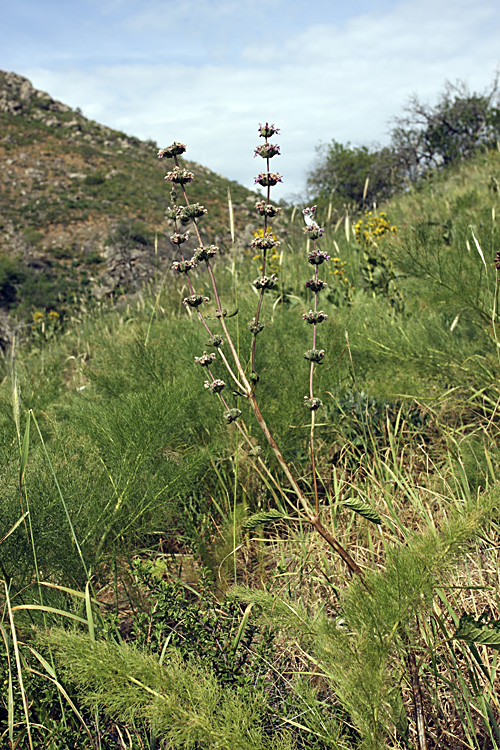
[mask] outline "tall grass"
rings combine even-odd
[[[399,232],[382,237],[370,251],[379,263],[393,264],[404,305],[396,310],[387,293],[366,285],[365,248],[355,239],[353,218],[331,217],[321,248],[344,263],[352,295],[333,273],[320,303],[329,320],[320,330],[327,357],[314,373],[314,394],[324,402],[314,420],[314,470],[311,466],[311,420],[301,402],[309,389],[309,369],[302,359],[311,335],[300,318],[315,302],[305,283],[308,243],[296,221],[280,223],[287,236],[279,262],[279,284],[267,292],[262,306],[266,324],[256,346],[257,393],[268,425],[307,503],[319,505],[322,522],[355,558],[365,580],[356,582],[303,516],[276,456],[242,399],[230,393],[228,406],[244,411],[244,431],[223,422],[217,400],[205,392],[194,360],[209,344],[207,332],[181,303],[189,292],[172,276],[132,305],[79,316],[44,347],[43,364],[38,340],[27,342],[8,363],[0,392],[3,531],[0,546],[0,566],[6,584],[0,625],[5,649],[2,659],[6,682],[2,733],[11,746],[42,747],[186,747],[381,748],[495,748],[500,746],[496,643],[481,641],[480,614],[497,634],[498,376],[496,273],[498,195],[489,188],[499,156],[491,154],[384,207]],[[257,297],[251,286],[258,262],[234,255],[212,264],[221,297],[235,317],[226,319],[245,373],[251,372],[253,334],[242,322],[254,316]],[[161,593],[144,585],[131,562],[136,556],[147,562],[158,581],[182,579],[181,610],[198,591],[199,626],[208,660],[197,664],[197,647],[179,654],[174,621]],[[249,660],[248,680],[237,687],[221,680],[213,666],[227,659],[226,642]],[[266,627],[277,647],[270,655],[250,645],[250,634]],[[233,581],[247,586],[233,591],[246,605],[226,620],[227,588]],[[207,613],[208,593],[196,582],[201,575],[220,597],[219,621]],[[475,635],[460,637],[461,615],[474,616]],[[195,269],[192,281],[207,295],[209,282]],[[136,646],[123,642],[141,632],[150,633]],[[424,730],[417,732],[416,710],[423,710]],[[29,413],[34,419],[23,447]],[[55,729],[64,713],[65,731]],[[216,633],[227,626],[224,644]]]

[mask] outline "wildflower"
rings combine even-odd
[[[179,206],[176,206],[172,207],[168,207],[165,213],[166,218],[174,221],[178,219],[181,208]]]
[[[276,155],[280,155],[280,149],[279,145],[269,143],[265,143],[267,144],[255,147],[254,158],[259,155],[263,158],[272,158]]]
[[[183,234],[177,233],[176,233],[170,237],[171,242],[174,244],[179,245],[185,242],[189,237],[189,233],[187,232]]]
[[[304,398],[304,405],[309,409],[312,411],[315,411],[322,406],[323,406],[323,402],[318,398],[314,397],[310,398],[306,396]]]
[[[308,262],[312,265],[321,265],[324,261],[328,261],[331,257],[324,251],[317,250],[308,254]]]
[[[186,151],[186,147],[183,143],[175,142],[170,146],[159,150],[157,156],[160,159],[164,157],[168,158],[172,158],[181,154]]]
[[[276,285],[278,278],[275,274],[272,274],[271,277],[264,275],[256,279],[252,282],[253,286],[257,289],[273,289]]]
[[[305,234],[307,234],[308,238],[313,241],[320,239],[324,233],[324,228],[320,228],[316,225],[308,225],[304,230]]]
[[[259,123],[258,132],[260,136],[265,138],[269,138],[276,134],[280,134],[280,130],[274,126],[274,124],[269,125],[267,122],[264,126]]]
[[[267,216],[271,218],[275,216],[280,212],[279,208],[267,203],[264,201],[260,201],[255,204],[256,209],[261,216]]]
[[[173,270],[179,273],[186,273],[193,269],[197,264],[195,258],[189,260],[178,262],[176,261],[172,263],[172,270]]]
[[[237,419],[241,414],[242,413],[240,409],[234,408],[233,408],[224,413],[224,420],[225,418],[228,423],[231,423]]]
[[[194,174],[186,169],[182,169],[176,166],[172,171],[168,172],[164,179],[176,184],[184,185],[190,182],[194,179]]]
[[[214,379],[211,383],[208,381],[204,381],[204,387],[210,391],[215,394],[219,393],[223,390],[225,386],[225,382],[220,379]]]
[[[183,207],[179,210],[178,217],[183,224],[187,224],[191,220],[199,218],[209,212],[207,210],[204,206],[202,206],[198,203]]]
[[[303,356],[308,360],[317,364],[321,364],[325,356],[325,350],[312,349],[305,352]]]
[[[224,341],[222,336],[217,334],[216,336],[215,334],[210,344],[213,346],[217,348],[223,345]]]
[[[316,279],[312,278],[305,283],[305,287],[309,289],[314,292],[319,292],[323,290],[323,289],[327,287],[327,283],[320,279]]]
[[[51,310],[48,315],[49,319],[50,320],[54,322],[58,320],[59,320],[60,316],[58,312],[53,310]]]
[[[282,177],[277,173],[260,173],[255,179],[255,184],[259,184],[264,187],[273,186],[277,184],[278,182],[282,182]]]
[[[194,259],[199,262],[204,260],[207,261],[212,257],[213,257],[217,254],[219,250],[218,246],[214,245],[211,245],[207,247],[202,246],[198,247],[193,256]]]
[[[214,353],[207,354],[205,351],[201,357],[196,357],[194,358],[195,362],[199,364],[203,367],[207,367],[211,364],[212,364],[216,357],[216,354]]]
[[[35,311],[33,314],[33,323],[37,324],[38,323],[42,321],[44,317],[44,313],[40,311]]]
[[[248,323],[248,327],[251,333],[252,333],[256,335],[261,332],[264,328],[264,324],[260,322],[256,323],[256,319],[254,316]]]
[[[260,235],[256,235],[254,239],[251,244],[251,247],[255,249],[256,248],[260,250],[267,250],[280,245],[280,242],[275,239],[274,235],[269,231],[268,233]]]
[[[317,312],[310,310],[309,312],[302,315],[302,319],[309,324],[313,324],[320,323],[328,319],[328,315],[321,310]]]
[[[183,299],[183,304],[190,307],[195,308],[199,307],[203,303],[209,302],[209,298],[202,295],[194,294],[189,297]]]

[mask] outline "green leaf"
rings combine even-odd
[[[19,484],[19,488],[21,489],[23,482],[25,472],[28,459],[29,445],[30,423],[30,416],[31,412],[28,410],[25,432],[21,449],[20,464]]]
[[[353,498],[343,501],[341,504],[377,525],[382,524],[382,519],[377,512],[372,509],[367,503],[357,498]]]
[[[261,512],[254,514],[245,520],[242,525],[242,528],[247,529],[252,529],[261,526],[286,518],[286,516],[278,510],[270,509],[270,510]]]
[[[454,638],[466,641],[470,643],[476,643],[486,645],[498,650],[500,649],[500,620],[494,620],[483,614],[476,620],[472,614],[463,614],[460,619],[459,625],[455,633]]]

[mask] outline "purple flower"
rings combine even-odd
[[[282,182],[282,176],[276,173],[260,173],[255,179],[255,184],[259,184],[264,187],[276,185],[278,182]]]
[[[276,134],[280,134],[280,130],[273,124],[269,125],[267,122],[264,126],[259,123],[258,132],[260,136],[265,138],[269,138]]]
[[[255,148],[254,156],[260,156],[263,158],[271,158],[276,155],[280,155],[280,149],[279,145],[273,144],[269,144],[264,144]]]

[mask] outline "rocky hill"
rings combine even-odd
[[[99,298],[114,293],[134,290],[167,264],[173,253],[169,237],[172,232],[172,222],[164,217],[170,193],[162,177],[172,163],[156,159],[157,144],[140,140],[87,119],[78,111],[51,98],[49,94],[35,89],[27,79],[14,73],[0,72],[0,311],[30,312],[37,308],[57,309],[76,296]],[[183,164],[194,172],[196,178],[190,187],[190,197],[208,208],[209,212],[201,221],[201,229],[208,242],[229,246],[227,190],[231,191],[237,228],[241,229],[255,223],[255,194],[200,165],[186,160]],[[182,133],[174,136],[182,141]]]

